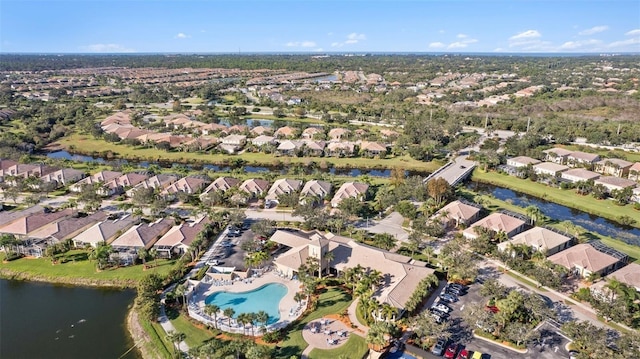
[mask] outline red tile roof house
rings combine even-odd
[[[595,171],[601,173],[605,175],[609,175],[619,177],[627,177],[629,173],[631,167],[633,163],[623,160],[614,158],[610,158],[596,162],[596,167]]]
[[[637,183],[635,181],[624,178],[609,176],[603,176],[593,181],[595,186],[596,185],[600,184],[607,188],[608,194],[615,190],[623,190],[626,188],[632,188],[636,187]]]
[[[40,239],[47,239],[57,243],[70,239],[78,235],[97,223],[106,220],[108,213],[101,211],[99,211],[84,217],[67,217],[59,221],[49,223],[30,234],[30,237]]]
[[[628,178],[637,182],[640,182],[640,162],[635,162],[629,169],[629,174]]]
[[[196,177],[192,177],[188,176],[181,179],[164,188],[161,194],[171,196],[179,192],[182,192],[190,194],[194,194],[200,191],[206,187],[209,181]]]
[[[351,132],[350,130],[343,128],[332,128],[328,133],[328,135],[329,139],[333,141],[337,141],[342,139],[348,136]]]
[[[129,173],[113,179],[105,183],[106,188],[109,196],[124,193],[126,189],[129,189],[134,186],[148,179],[147,175],[135,173]]]
[[[467,204],[458,200],[456,200],[448,204],[438,211],[432,218],[439,218],[446,229],[459,227],[461,225],[466,226],[477,221],[481,211],[481,208]]]
[[[355,145],[350,142],[329,142],[326,147],[326,151],[325,152],[327,156],[338,157],[348,157],[352,156],[355,152]]]
[[[542,152],[545,153],[545,161],[559,164],[563,165],[567,163],[569,155],[574,152],[569,150],[561,148],[551,148]]]
[[[66,186],[81,180],[85,177],[85,173],[82,171],[70,168],[66,168],[52,172],[41,177],[42,181],[46,183],[54,183],[56,187]]]
[[[153,188],[155,189],[160,188],[164,188],[179,180],[179,177],[174,175],[158,174],[158,175],[148,178],[134,186],[134,187],[126,191],[127,197],[132,197],[135,191],[141,188]]]
[[[304,144],[302,141],[290,140],[284,140],[278,145],[277,150],[278,154],[284,156],[294,156],[302,148]]]
[[[324,133],[324,131],[318,128],[314,127],[309,127],[302,131],[301,138],[306,139],[313,139],[315,135]]]
[[[259,179],[248,179],[243,182],[239,187],[239,189],[249,194],[254,198],[257,198],[263,195],[269,188],[269,182],[265,180]]]
[[[274,134],[274,137],[279,138],[291,138],[295,137],[298,131],[296,128],[286,126],[277,129]]]
[[[93,183],[103,184],[115,178],[119,177],[124,174],[120,172],[110,171],[101,171],[85,178],[70,186],[70,191],[75,192],[79,192],[82,190],[82,186],[86,184],[95,184]]]
[[[600,177],[600,175],[594,172],[581,168],[573,168],[575,169],[570,169],[561,173],[561,177],[562,179],[572,183],[585,182],[590,180],[594,180]]]
[[[509,238],[523,231],[526,226],[526,222],[518,218],[513,217],[503,213],[492,213],[492,214],[474,223],[468,228],[463,231],[464,238],[473,239],[478,237],[475,228],[478,227],[482,227],[497,232],[504,232]]]
[[[352,197],[362,201],[366,198],[367,192],[370,186],[364,183],[354,182],[346,182],[337,190],[334,196],[331,201],[331,206],[335,208],[338,207],[341,201],[346,198]]]
[[[612,280],[616,280],[629,286],[639,292],[640,292],[640,264],[635,263],[631,263],[609,274],[605,277],[605,281],[599,281],[591,285],[589,289],[593,295],[602,300],[609,301],[616,298],[617,294],[612,292],[606,285]]]
[[[571,273],[578,275],[584,278],[589,277],[592,273],[596,273],[602,276],[614,270],[619,263],[618,259],[610,255],[600,252],[587,243],[578,244],[565,250],[548,257],[548,260],[564,267],[571,271]]]
[[[376,142],[362,141],[360,144],[360,153],[366,156],[373,157],[379,157],[381,158],[385,156],[387,152],[387,148],[383,145]]]
[[[568,248],[573,244],[574,239],[543,227],[535,227],[516,235],[511,240],[497,244],[497,246],[500,251],[508,251],[512,245],[518,245],[522,244],[531,247],[533,251],[543,251],[547,256],[552,255]]]
[[[196,238],[200,232],[202,232],[205,226],[209,221],[205,216],[193,222],[186,222],[176,226],[174,226],[161,237],[153,246],[157,251],[160,258],[170,258],[175,255],[179,256],[187,252],[191,244]]]
[[[81,248],[89,245],[96,248],[100,243],[109,244],[115,239],[135,224],[138,219],[130,215],[127,215],[119,219],[111,220],[107,219],[92,226],[73,238],[74,245]]]
[[[200,195],[201,199],[208,195],[209,193],[218,191],[223,192],[230,190],[231,188],[238,187],[241,181],[238,179],[230,177],[219,177],[213,181],[210,185],[206,187]]]
[[[265,200],[278,203],[278,197],[283,194],[288,194],[293,193],[299,191],[302,185],[302,181],[293,179],[277,179],[270,188],[266,196],[265,195]]]
[[[331,192],[332,186],[330,182],[323,181],[317,180],[311,180],[306,182],[303,188],[300,193],[300,200],[302,204],[306,199],[314,200],[322,200],[327,197]]]

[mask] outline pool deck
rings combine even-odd
[[[234,293],[250,291],[260,287],[266,284],[277,283],[284,285],[287,289],[287,292],[281,300],[279,304],[279,311],[280,317],[279,321],[268,326],[269,329],[276,329],[284,327],[297,318],[302,314],[303,308],[296,310],[298,304],[294,299],[295,293],[301,290],[300,288],[301,284],[299,281],[281,277],[271,271],[265,273],[259,277],[253,277],[247,280],[239,281],[235,281],[231,284],[223,285],[218,285],[202,283],[192,296],[190,302],[198,308],[205,308],[205,298],[215,293],[224,291]],[[230,328],[225,324],[228,320],[224,320],[220,329],[228,331],[239,332],[243,332],[242,328],[234,325]],[[223,317],[221,310],[218,314],[218,318]]]
[[[333,349],[342,345],[345,344],[353,330],[349,328],[339,320],[327,318],[322,318],[308,323],[303,330],[303,338],[312,348],[325,349]]]

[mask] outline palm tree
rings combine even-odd
[[[141,259],[141,260],[143,264],[143,270],[147,268],[146,263],[146,259],[148,255],[148,251],[143,247],[142,247],[138,249],[137,254],[138,258]]]
[[[223,314],[228,318],[228,326],[231,327],[231,321],[235,313],[235,311],[233,308],[229,307],[223,310]]]
[[[265,326],[266,326],[269,318],[269,316],[267,312],[263,310],[260,310],[256,315],[256,317],[257,321],[261,323]]]
[[[525,208],[526,213],[530,220],[530,225],[535,225],[535,223],[543,218],[543,214],[541,210],[537,206],[533,205],[529,205],[529,206]]]
[[[187,336],[183,333],[171,331],[167,332],[167,340],[168,340],[174,344],[174,357],[177,358],[179,357],[179,343],[183,341],[186,337]]]
[[[335,254],[331,251],[329,251],[325,253],[323,257],[323,260],[325,260],[327,265],[327,270],[330,271],[331,263],[335,258]],[[322,271],[322,268],[321,269]]]
[[[434,248],[428,245],[422,250],[422,254],[425,256],[428,263],[431,263],[435,255],[435,251]]]
[[[248,313],[247,313],[246,317],[248,321],[248,325],[249,323],[251,326],[251,335],[254,336],[254,331],[255,323],[257,320],[257,314],[252,312]]]
[[[187,292],[186,282],[182,284],[177,285],[175,289],[175,293],[176,295],[181,297],[182,299],[183,310],[186,310],[187,308],[186,292]]]
[[[214,322],[214,326],[217,330],[217,316],[218,312],[220,309],[220,307],[214,304],[206,304],[204,310],[205,313],[210,316],[213,316]]]
[[[154,262],[154,267],[158,266],[157,265],[158,252],[156,248],[152,248],[148,253],[152,260],[153,258]]]

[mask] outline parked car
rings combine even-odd
[[[439,296],[439,298],[442,300],[449,303],[453,303],[457,301],[458,300],[457,296],[455,296],[449,293],[444,293]]]
[[[453,310],[452,309],[444,304],[445,303],[438,303],[433,305],[432,305],[431,309],[432,308],[442,312],[449,313]]]
[[[228,232],[230,236],[239,236],[241,233],[241,229],[238,228],[234,226],[230,226]]]
[[[438,313],[431,312],[432,319],[433,317],[436,322],[437,323],[441,323],[445,321],[446,319],[446,317]]]
[[[445,288],[445,292],[457,296],[464,295],[464,293],[462,290],[455,287],[448,286]]]
[[[229,241],[224,241],[220,244],[224,247],[231,247],[234,245]]]
[[[481,359],[483,358],[483,354],[482,353],[478,351],[474,351],[473,356],[472,355],[471,359]]]
[[[459,289],[457,290],[463,291],[467,289],[467,287],[461,284],[457,283],[449,283],[448,286],[454,288]]]
[[[579,352],[575,350],[570,350],[569,353],[569,359],[577,359]]]
[[[444,354],[444,358],[449,359],[454,359],[459,349],[459,344],[455,343],[449,345],[446,350]]]
[[[436,314],[441,317],[445,318],[449,316],[449,313],[444,312],[432,307],[433,308],[429,308],[429,311],[432,313]]]
[[[466,349],[461,349],[456,358],[457,359],[468,359],[470,358],[470,354],[468,350]]]
[[[443,355],[446,345],[447,341],[444,339],[438,339],[438,340],[434,346],[433,347],[431,351],[434,355],[441,356]]]

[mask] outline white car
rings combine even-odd
[[[438,303],[433,305],[432,304],[432,308],[445,313],[449,313],[453,310],[451,308],[447,306],[442,303]]]

